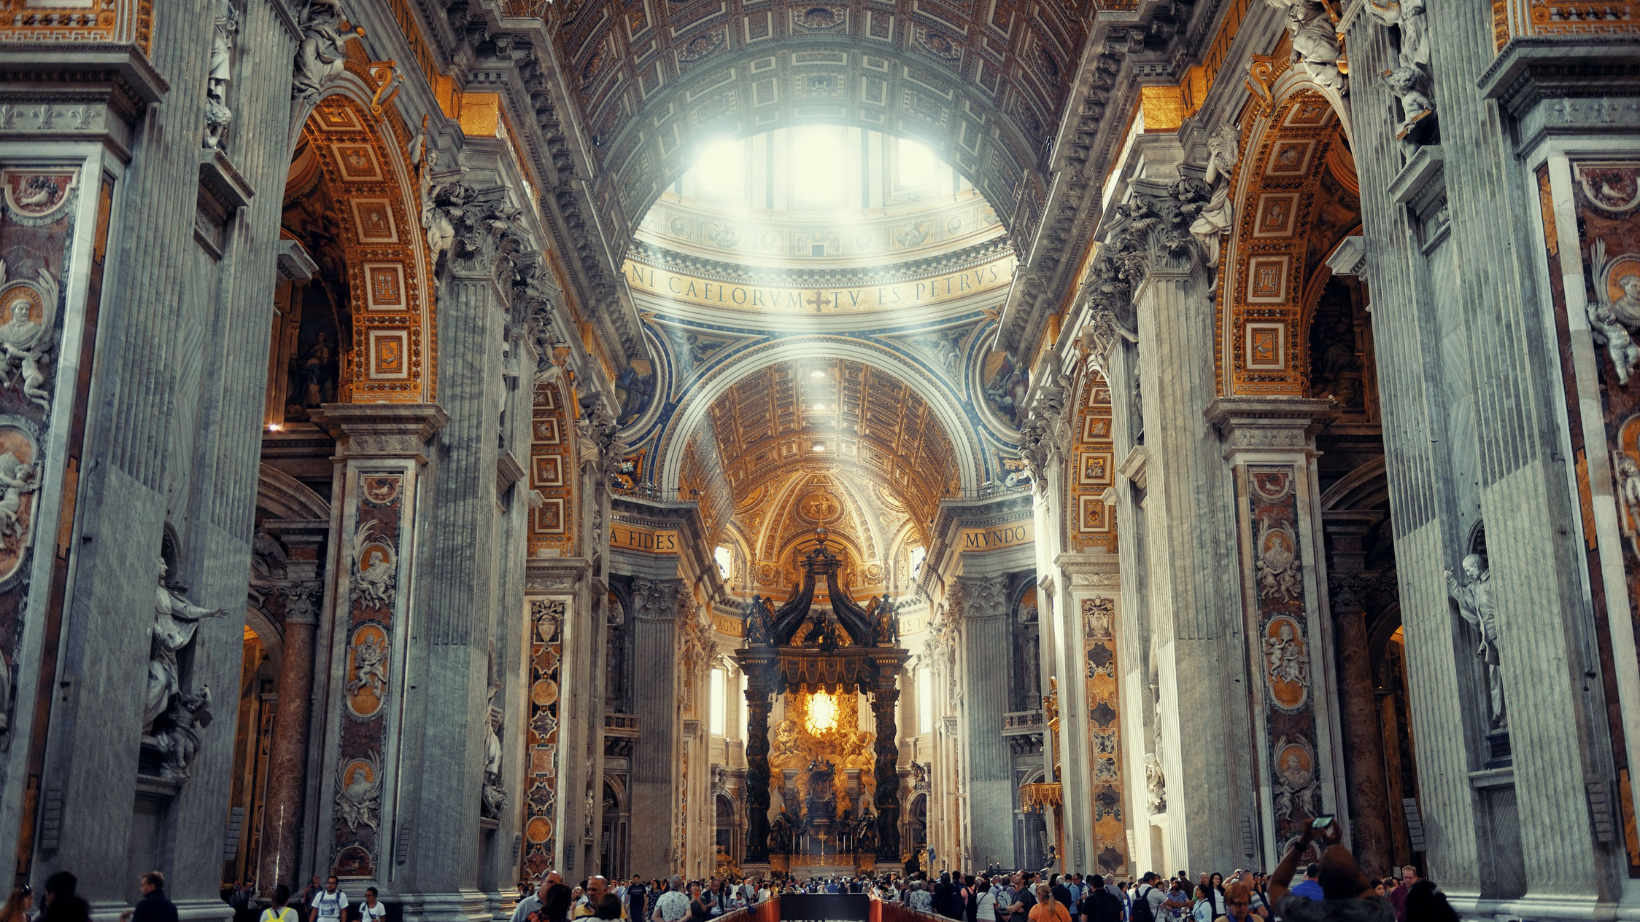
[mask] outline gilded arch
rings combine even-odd
[[[1218,277],[1216,375],[1221,394],[1304,396],[1308,381],[1306,322],[1318,288],[1327,275],[1324,261],[1338,241],[1359,225],[1358,191],[1349,146],[1352,134],[1347,108],[1334,90],[1320,86],[1281,58],[1256,55],[1247,83],[1253,94],[1242,120],[1242,157],[1232,180],[1236,222],[1227,242]],[[1334,219],[1322,185],[1343,186],[1355,219],[1340,229],[1328,226]],[[1331,238],[1317,251],[1317,235]]]
[[[422,224],[422,207],[408,147],[409,135],[395,109],[385,108],[372,115],[373,92],[364,66],[350,59],[347,72],[313,107],[294,142],[292,174],[286,188],[308,188],[321,177],[335,202],[340,246],[346,255],[349,311],[352,321],[351,341],[343,351],[345,391],[337,399],[349,402],[432,402],[437,394],[436,282]]]

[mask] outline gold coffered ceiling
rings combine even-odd
[[[729,509],[739,531],[750,539],[771,527],[788,537],[794,529],[779,523],[793,515],[802,520],[804,532],[821,523],[836,529],[868,559],[879,559],[889,549],[883,546],[907,515],[920,533],[944,495],[954,492],[959,480],[953,444],[929,405],[908,386],[882,370],[845,359],[818,359],[767,366],[735,384],[711,406],[705,425],[691,438],[690,452],[703,460],[702,483],[686,485],[706,493],[728,493],[714,508]],[[756,555],[781,554],[789,540],[782,538]],[[802,472],[811,480],[793,487],[790,477]],[[793,508],[768,509],[777,502]]]

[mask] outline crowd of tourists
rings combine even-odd
[[[963,874],[948,872],[808,878],[714,877],[702,880],[633,878],[622,883],[595,876],[572,886],[550,872],[534,891],[521,899],[510,922],[570,922],[585,918],[631,922],[705,922],[789,893],[860,894],[917,912],[964,922],[1444,922],[1458,922],[1456,913],[1432,881],[1421,879],[1415,867],[1401,868],[1398,877],[1374,880],[1363,874],[1350,851],[1338,844],[1336,826],[1306,829],[1274,871],[1236,869],[1228,878],[1214,871],[1193,877],[1182,871],[1168,878],[1151,871],[1134,880],[1091,875],[1024,871]],[[1319,860],[1306,863],[1313,845],[1319,849]]]

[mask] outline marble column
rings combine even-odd
[[[416,520],[430,439],[449,419],[437,404],[328,404],[315,416],[338,437],[332,502],[338,506],[329,540],[337,561],[323,619],[326,669],[314,686],[323,696],[324,757],[314,782],[318,821],[305,837],[314,847],[305,864],[318,872],[328,867],[360,879],[354,889],[373,884],[391,899],[392,869],[405,863],[414,828],[413,816],[393,809],[415,778],[398,767],[406,760],[404,725],[411,721],[401,689],[417,684],[405,681],[413,603],[412,564],[417,552]]]
[[[748,712],[746,751],[747,770],[745,799],[747,814],[747,828],[746,863],[762,863],[768,860],[769,809],[770,805],[769,724],[773,662],[773,653],[747,653],[746,658],[747,689],[745,693]]]
[[[639,579],[633,580],[634,622],[634,661],[643,665],[634,673],[634,707],[643,735],[633,750],[629,801],[634,831],[647,830],[647,834],[634,834],[631,838],[631,867],[649,875],[670,870],[682,856],[673,854],[673,824],[676,809],[675,786],[678,775],[677,654],[677,595],[686,590],[681,581]]]
[[[1245,833],[1255,784],[1245,745],[1250,733],[1238,602],[1225,575],[1236,571],[1233,514],[1220,443],[1201,415],[1218,390],[1214,375],[1214,312],[1207,273],[1194,253],[1173,254],[1159,239],[1129,239],[1125,246],[1145,261],[1146,273],[1131,294],[1136,317],[1146,461],[1146,573],[1157,682],[1156,714],[1170,715],[1153,733],[1165,782],[1166,854],[1163,869],[1246,866]],[[1164,207],[1169,197],[1166,186],[1148,181],[1133,197]]]
[[[970,830],[969,846],[972,863],[981,864],[989,857],[1007,868],[1015,864],[1013,823],[1016,798],[1010,749],[1002,735],[1009,694],[1009,658],[1011,654],[1006,613],[1006,585],[1003,577],[959,578],[947,600],[957,616],[962,646],[962,678],[965,725],[964,774]]]
[[[314,644],[323,589],[318,581],[301,581],[279,589],[284,601],[284,632],[273,737],[271,742],[270,769],[264,804],[258,879],[260,896],[269,897],[276,886],[282,882],[295,891],[300,889],[300,830],[304,804],[305,769],[308,759],[309,721],[313,700]]]
[[[1259,815],[1263,855],[1280,856],[1314,817],[1340,811],[1339,782],[1342,772],[1336,697],[1324,691],[1335,687],[1331,625],[1324,619],[1324,571],[1313,436],[1320,418],[1331,411],[1330,400],[1278,397],[1218,398],[1205,413],[1224,439],[1224,456],[1230,461],[1239,551],[1240,614],[1255,667],[1253,687],[1246,699],[1251,706],[1253,775],[1259,782]]]
[[[872,706],[875,722],[875,806],[878,817],[878,843],[876,855],[879,862],[898,862],[900,853],[899,818],[898,734],[895,711],[899,697],[895,671],[879,677],[872,691]]]
[[[1363,573],[1365,553],[1363,538],[1382,518],[1381,512],[1332,512],[1324,515],[1323,526],[1331,541],[1328,565],[1329,604],[1336,629],[1335,639],[1338,674],[1338,696],[1345,763],[1345,776],[1349,807],[1349,826],[1354,853],[1363,870],[1371,876],[1385,877],[1391,869],[1390,807],[1385,773],[1384,742],[1379,722],[1365,607],[1370,578]]]

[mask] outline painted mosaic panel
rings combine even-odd
[[[1251,466],[1245,471],[1257,604],[1256,640],[1264,691],[1264,721],[1270,761],[1262,773],[1269,778],[1279,852],[1320,812],[1321,802],[1316,742],[1317,728],[1312,695],[1312,649],[1308,634],[1294,469],[1290,466]]]
[[[1084,634],[1085,662],[1085,685],[1089,718],[1090,759],[1095,861],[1098,873],[1109,875],[1129,874],[1127,854],[1127,827],[1124,815],[1123,778],[1121,766],[1119,687],[1118,677],[1115,600],[1107,598],[1083,599],[1081,606]]]
[[[394,613],[401,571],[402,518],[406,477],[402,471],[365,471],[357,474],[356,521],[346,549],[348,606],[343,656],[344,669],[343,706],[340,717],[338,770],[335,781],[331,871],[340,878],[376,878],[382,862],[382,808],[384,789],[384,756],[388,740],[389,695],[397,666],[393,654]]]
[[[526,787],[523,861],[527,876],[534,878],[555,865],[558,815],[557,809],[560,678],[563,625],[567,609],[567,601],[538,599],[530,602],[530,677],[529,722],[526,749]]]
[[[1626,614],[1613,610],[1607,596],[1599,538],[1596,532],[1587,443],[1577,384],[1565,273],[1574,259],[1581,261],[1585,285],[1582,297],[1589,329],[1606,341],[1589,343],[1593,348],[1605,436],[1618,497],[1619,522],[1624,538],[1621,550],[1629,599],[1627,617],[1640,633],[1640,383],[1622,381],[1637,354],[1627,330],[1640,321],[1640,161],[1580,161],[1571,163],[1573,206],[1576,212],[1580,255],[1562,254],[1548,169],[1540,166],[1537,174],[1562,374],[1595,619],[1617,791],[1614,797],[1627,853],[1629,877],[1640,878],[1640,831],[1637,822],[1625,727],[1617,706],[1616,668],[1611,641],[1611,619]]]

